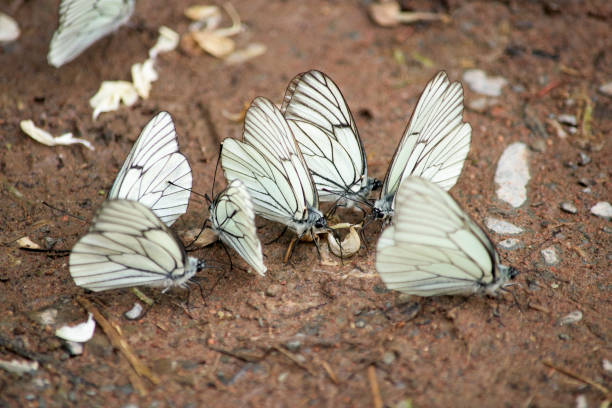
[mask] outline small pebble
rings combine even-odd
[[[563,317],[559,319],[559,325],[564,325],[576,323],[582,320],[583,315],[581,311],[577,310],[576,310]]]
[[[603,359],[602,364],[603,369],[607,372],[612,373],[612,362],[606,359]]]
[[[544,259],[545,264],[549,266],[551,266],[555,265],[559,263],[559,258],[556,250],[554,246],[549,246],[551,247],[546,248],[541,251],[541,253]]]
[[[558,335],[559,339],[566,341],[571,339],[570,338],[569,335],[562,333]]]
[[[270,297],[274,297],[276,296],[281,292],[282,288],[280,285],[276,284],[271,284],[273,285],[268,286],[265,291],[265,294]]]
[[[501,248],[507,250],[511,250],[519,248],[521,245],[521,241],[515,238],[509,238],[499,242],[498,245]]]
[[[603,94],[608,96],[612,96],[612,82],[608,82],[608,83],[601,85],[598,90]]]
[[[575,115],[567,114],[561,114],[557,116],[557,119],[560,123],[571,126],[577,126],[577,120]]]
[[[526,186],[530,178],[528,162],[528,147],[523,143],[518,142],[510,145],[503,152],[498,162],[495,177],[495,182],[499,186],[496,192],[498,198],[508,203],[514,207],[519,207],[527,200],[527,193]]]
[[[582,177],[578,179],[578,183],[583,186],[588,187],[595,184],[596,183],[592,182],[594,181],[587,178]]]
[[[56,323],[56,319],[58,314],[58,310],[56,309],[51,308],[36,312],[31,314],[31,318],[35,321],[43,325],[52,325]]]
[[[358,319],[360,320],[355,321],[355,327],[360,328],[364,328],[366,326],[366,322],[364,320]]]
[[[279,374],[278,378],[278,382],[282,383],[283,382],[288,378],[289,374],[289,372],[284,372],[280,374]]]
[[[595,215],[603,218],[608,219],[612,218],[612,206],[609,202],[605,202],[601,201],[603,202],[599,202],[591,208],[591,213]]]
[[[578,163],[579,165],[584,166],[590,163],[591,163],[591,158],[586,153],[582,152],[579,153],[580,157]]]
[[[477,69],[471,69],[464,72],[463,79],[472,90],[477,93],[488,96],[500,96],[502,89],[508,82],[505,78],[499,76],[495,77],[489,77],[484,71]]]
[[[532,150],[535,152],[542,153],[546,151],[546,143],[543,139],[539,138],[535,140],[530,144],[531,151]]]
[[[134,320],[138,319],[141,315],[143,310],[143,308],[140,303],[136,302],[135,302],[132,308],[128,311],[124,313],[125,317],[130,320]]]
[[[396,358],[394,353],[390,351],[388,351],[384,353],[382,359],[384,364],[389,365],[390,365],[394,362]]]
[[[491,217],[487,217],[485,220],[486,227],[491,230],[499,234],[506,234],[511,235],[523,233],[523,229],[513,224],[503,220]]]
[[[13,359],[9,361],[0,360],[0,369],[4,369],[6,371],[20,375],[26,373],[32,373],[36,371],[39,366],[38,362],[34,361],[22,360]]]
[[[575,407],[578,408],[588,408],[588,403],[585,395],[581,394],[583,395],[578,395],[576,398],[576,403]]]
[[[24,397],[25,399],[29,401],[32,401],[37,397],[33,394],[26,394]]]
[[[59,240],[59,239],[46,236],[44,239],[46,249],[52,249]]]
[[[301,341],[297,340],[289,340],[284,344],[286,348],[290,351],[294,352],[299,351],[299,350],[301,347]]]
[[[65,345],[71,356],[75,356],[80,355],[83,353],[83,343],[76,342],[70,341],[66,341]]]
[[[566,212],[571,214],[575,214],[577,213],[577,209],[575,205],[573,203],[569,202],[563,202],[560,206],[561,209]]]
[[[138,408],[138,405],[137,404],[129,403],[127,404],[122,406],[122,408]]]

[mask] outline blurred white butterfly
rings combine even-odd
[[[395,213],[392,224],[384,230],[377,244],[376,269],[388,288],[414,295],[423,296],[450,295],[467,295],[482,292],[492,295],[509,280],[518,275],[516,269],[500,264],[499,257],[486,233],[464,212],[448,193],[437,185],[425,179],[409,176],[402,183],[397,194]]]
[[[344,206],[351,207],[356,203],[365,203],[371,191],[381,186],[380,181],[368,177],[368,172],[365,151],[349,107],[337,86],[327,75],[319,71],[312,70],[296,76],[290,83],[286,91],[281,109],[288,122],[303,155],[310,170],[321,202],[331,201]]]
[[[315,233],[327,227],[327,222],[319,208],[318,194],[307,166],[286,120],[277,107],[264,97],[258,97],[253,101],[246,114],[242,141],[225,138],[221,153],[221,165],[229,182],[239,178],[246,187],[252,199],[255,213],[267,219],[284,224],[300,237],[309,231]]]
[[[73,60],[94,42],[112,32],[128,21],[134,10],[135,0],[61,0],[59,8],[59,25],[52,38],[47,59],[49,64],[58,68],[64,64]]]
[[[186,213],[192,185],[192,173],[188,161],[179,151],[176,132],[171,116],[166,112],[161,112],[152,118],[145,127],[129,153],[108,195],[108,199],[121,199],[137,201],[151,208],[160,219],[169,226],[173,224],[179,216]]]
[[[205,267],[205,262],[192,257],[188,257],[183,246],[173,232],[146,206],[136,201],[120,200],[109,200],[104,202],[94,217],[90,230],[72,248],[69,259],[69,269],[76,285],[96,291],[144,285],[168,288],[174,286],[185,287],[187,281],[198,271]]]
[[[246,188],[240,179],[234,179],[226,189],[219,193],[209,206],[209,217],[213,229],[225,244],[235,249],[240,256],[255,269],[258,274],[264,276],[267,269],[264,265],[261,244],[256,232],[255,215],[251,198]]]
[[[454,186],[460,174],[470,148],[471,128],[469,124],[462,122],[463,106],[463,89],[459,82],[450,83],[445,72],[441,71],[429,82],[419,99],[418,103],[394,155],[385,177],[379,199],[374,202],[372,215],[376,218],[384,219],[393,215],[395,195],[400,184],[408,176],[418,176],[435,183],[447,191]]]

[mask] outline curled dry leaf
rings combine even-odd
[[[92,313],[89,313],[87,322],[81,323],[74,326],[64,326],[56,330],[55,335],[65,340],[70,341],[82,343],[89,341],[93,336],[96,325]]]
[[[131,68],[132,80],[134,87],[139,95],[144,99],[148,99],[152,85],[152,83],[158,79],[158,75],[154,67],[154,60],[150,58],[143,63],[139,63],[133,64]]]
[[[370,4],[369,9],[370,16],[375,23],[383,27],[392,27],[404,23],[410,24],[411,23],[423,21],[441,21],[445,23],[450,22],[450,17],[447,15],[438,13],[420,12],[402,12],[399,3],[392,1],[387,2]]]
[[[200,47],[213,56],[217,58],[223,58],[231,54],[235,48],[235,44],[232,39],[218,35],[211,31],[197,31],[190,33]]]
[[[194,21],[203,21],[208,20],[214,17],[222,15],[218,6],[210,5],[195,5],[187,8],[184,12],[185,16],[190,19]]]
[[[149,51],[149,57],[155,59],[159,53],[168,52],[174,50],[178,46],[180,39],[179,34],[169,28],[165,26],[161,26],[158,31],[159,35],[158,39],[156,43]]]
[[[18,248],[35,249],[40,249],[41,247],[30,239],[29,237],[25,236],[17,240]]]
[[[91,150],[95,150],[93,146],[89,141],[82,139],[73,137],[72,133],[66,133],[57,137],[52,136],[51,134],[44,130],[35,126],[32,120],[22,120],[20,123],[21,130],[33,139],[45,145],[49,146],[81,144]]]
[[[0,42],[10,42],[16,40],[20,34],[20,30],[18,25],[16,21],[11,17],[5,14],[0,12]]]
[[[328,244],[330,249],[333,254],[339,257],[343,258],[347,258],[352,256],[358,252],[361,246],[361,241],[359,235],[356,231],[355,227],[351,226],[349,229],[349,233],[344,239],[340,245],[337,240],[333,235],[334,234],[327,233]]]
[[[126,106],[130,106],[137,102],[139,95],[135,87],[131,82],[123,81],[103,81],[99,90],[90,100],[90,106],[94,109],[93,116],[94,121],[98,117],[100,113],[113,111],[118,109],[121,102],[123,102]]]
[[[238,64],[243,63],[251,59],[263,55],[267,51],[267,47],[261,43],[251,43],[246,47],[242,49],[235,51],[228,56],[227,56],[225,60],[227,64]]]
[[[212,244],[218,240],[216,233],[210,228],[206,228],[201,233],[197,239],[192,245],[197,248],[205,247]],[[200,229],[196,228],[187,231],[182,234],[182,238],[184,242],[191,243],[196,237],[200,233]]]

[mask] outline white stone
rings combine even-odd
[[[502,89],[508,82],[504,77],[488,77],[484,71],[477,69],[471,69],[464,72],[463,79],[474,92],[488,96],[500,96]]]
[[[559,325],[564,325],[576,323],[582,320],[583,316],[582,312],[578,310],[576,310],[559,319]]]
[[[515,238],[509,238],[499,242],[498,245],[501,248],[507,250],[512,250],[517,248],[521,246],[521,241]]]
[[[89,341],[93,336],[95,329],[96,324],[92,314],[89,313],[87,322],[81,323],[74,326],[64,326],[56,330],[55,335],[65,340],[70,341],[82,343]]]
[[[612,218],[612,206],[609,202],[605,202],[601,201],[603,202],[599,202],[591,208],[591,213],[597,216],[604,218]]]
[[[0,12],[0,42],[8,42],[16,40],[20,34],[20,30],[18,25],[16,21],[11,17],[5,14]]]
[[[546,265],[551,266],[555,265],[559,263],[559,257],[556,250],[554,246],[550,246],[542,250],[541,253],[544,259]]]
[[[14,359],[9,361],[0,361],[0,368],[6,371],[20,375],[26,373],[30,373],[34,372],[38,369],[39,365],[37,361],[22,360],[18,360]]]
[[[514,207],[519,207],[527,200],[527,193],[526,186],[530,178],[528,163],[528,147],[523,143],[517,142],[508,146],[502,154],[498,163],[495,175],[495,181],[499,186],[496,191],[498,198],[508,203]]]
[[[140,303],[136,302],[130,310],[124,313],[125,317],[130,320],[134,320],[139,318],[141,316],[143,309],[142,305]]]
[[[491,230],[499,234],[503,234],[512,235],[523,233],[523,229],[513,224],[503,220],[491,217],[487,217],[485,220],[486,227]]]
[[[604,94],[610,96],[612,96],[612,82],[609,82],[600,86],[599,91]]]

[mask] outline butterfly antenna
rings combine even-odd
[[[207,194],[203,194],[193,190],[194,189],[184,187],[177,184],[171,181],[166,181],[171,185],[177,187],[183,190],[189,191],[194,194],[198,196],[202,197],[209,202],[210,202],[210,200]]]
[[[66,215],[74,218],[79,220],[83,222],[87,222],[88,221],[81,217],[70,213],[65,210],[55,207],[45,201],[42,201],[41,203],[51,209],[54,210],[58,211]]]
[[[286,232],[288,228],[288,226],[285,226],[281,233],[281,234],[271,241],[267,243],[265,243],[265,245],[269,245],[278,241]]]
[[[223,143],[220,143],[219,152],[216,163],[213,177],[213,181],[211,191],[211,197],[215,197],[214,193],[214,189],[216,181],[216,176],[218,169],[221,156],[223,148]]]

